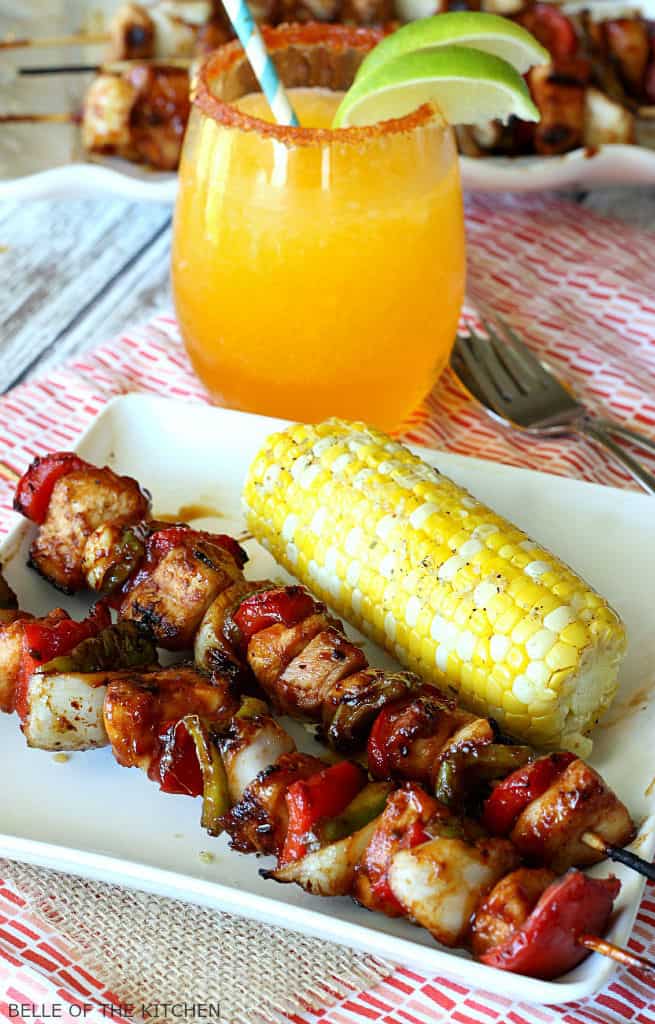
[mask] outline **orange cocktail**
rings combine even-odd
[[[173,286],[179,324],[194,366],[216,400],[232,407],[291,418],[316,421],[331,414],[364,419],[385,428],[395,428],[427,392],[446,364],[453,341],[464,290],[465,262],[463,218],[457,156],[452,132],[429,104],[408,116],[369,127],[328,130],[336,107],[363,57],[380,37],[376,31],[309,25],[266,30],[266,41],[295,105],[303,128],[285,128],[269,123],[270,114],[238,45],[232,44],[215,53],[202,72],[181,164],[173,253]]]

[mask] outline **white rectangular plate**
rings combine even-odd
[[[72,755],[66,763],[57,763],[50,753],[27,749],[14,716],[0,716],[0,737],[5,783],[0,789],[0,855],[208,905],[362,949],[433,974],[449,974],[475,986],[520,999],[553,1004],[583,998],[598,990],[608,979],[613,965],[597,955],[554,984],[502,973],[471,961],[465,954],[441,949],[424,930],[363,911],[348,899],[314,899],[295,888],[264,881],[257,873],[262,861],[230,851],[224,836],[216,841],[200,831],[198,801],[162,794],[139,772],[119,768],[108,749]],[[618,697],[607,724],[597,730],[592,760],[643,823],[637,843],[640,854],[650,858],[654,849],[651,745],[655,729],[655,705],[649,698],[655,681],[655,634],[652,623],[655,571],[655,503],[650,497],[442,453],[423,451],[424,457],[562,556],[613,602],[628,624],[630,640]],[[198,522],[228,532],[241,530],[240,493],[247,465],[266,437],[281,422],[220,409],[130,395],[110,403],[76,446],[82,456],[136,477],[153,491],[155,513],[176,513],[183,506],[195,502],[219,511],[219,518]],[[79,616],[86,606],[80,599],[63,599],[24,565],[32,528],[20,524],[7,539],[0,553],[9,580],[25,608],[41,614],[60,602]],[[610,938],[626,943],[642,891],[641,879],[626,870],[615,869],[624,884]],[[250,541],[247,573],[253,578],[282,574],[266,552]],[[366,644],[372,663],[393,664],[371,644]],[[213,861],[200,859],[200,851],[211,851]],[[302,729],[303,746],[312,746]]]

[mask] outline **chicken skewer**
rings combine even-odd
[[[225,42],[232,34],[220,3],[196,0],[156,0],[145,4],[124,3],[119,6],[111,20],[107,32],[97,33],[82,32],[41,38],[10,37],[0,40],[0,50],[47,48],[87,45],[108,44],[108,60],[137,60],[153,58],[163,59],[203,55]]]
[[[632,955],[587,932],[604,930],[619,883],[591,881],[575,872],[556,885],[553,873],[542,869],[515,871],[498,883],[476,913],[470,937],[464,924],[499,874],[516,867],[517,856],[506,839],[485,839],[473,824],[453,835],[453,819],[448,810],[412,783],[391,795],[389,783],[366,783],[362,769],[350,762],[327,766],[319,759],[297,752],[293,741],[269,715],[261,701],[238,701],[229,676],[209,680],[185,666],[145,672],[107,671],[107,678],[94,684],[94,693],[102,692],[102,732],[80,713],[80,699],[65,693],[55,703],[55,715],[78,718],[76,750],[109,742],[120,765],[142,767],[164,792],[203,796],[203,826],[215,835],[225,824],[237,849],[279,853],[281,865],[269,875],[279,881],[297,881],[311,891],[344,893],[350,887],[360,903],[392,914],[405,913],[449,946],[467,939],[481,960],[506,969],[551,976],[573,967],[591,948],[635,965]],[[26,722],[25,702],[33,719],[44,706],[51,715],[53,690],[52,664],[42,677],[45,686],[38,694],[20,687],[13,702]],[[548,907],[563,904],[566,926],[557,929],[558,956],[543,959]],[[91,642],[98,658],[97,633],[77,644],[72,653],[54,659],[64,678]],[[346,832],[345,838],[308,852],[318,817],[330,816],[328,839]],[[532,956],[526,959],[524,937],[520,943],[509,929],[507,905],[519,902],[512,922],[515,932],[533,929]],[[43,623],[26,620],[34,631],[28,649],[35,660],[34,644],[46,658]],[[85,626],[50,613],[56,625],[78,640]],[[435,878],[434,865],[442,864],[439,891],[426,892],[426,880]],[[443,876],[443,855],[457,856],[458,869]],[[25,732],[34,746],[51,746],[43,734]],[[16,598],[5,585],[2,602],[15,612]],[[95,612],[94,629],[106,623],[106,612]],[[426,830],[437,819],[441,829],[436,837]],[[420,820],[407,820],[407,811],[418,809]],[[311,791],[309,805],[301,798]],[[461,891],[453,893],[453,881]]]
[[[111,64],[100,70],[86,91],[82,110],[78,112],[36,113],[0,113],[0,124],[42,123],[80,124],[83,148],[90,154],[116,156],[163,171],[175,171],[178,166],[185,132],[190,112],[190,92],[189,61],[183,57],[169,60],[147,60]],[[25,69],[27,73],[33,73],[35,69]]]
[[[593,881],[575,871],[557,884],[551,871],[516,869],[518,858],[507,839],[486,839],[477,826],[457,823],[448,810],[416,786],[407,785],[391,795],[389,784],[366,783],[362,769],[349,761],[333,765],[297,751],[292,739],[268,714],[263,702],[236,698],[229,678],[206,679],[190,668],[177,667],[146,672],[110,672],[103,688],[102,721],[118,763],[143,768],[164,792],[203,797],[203,825],[213,836],[226,824],[236,848],[279,853],[279,869],[264,874],[280,881],[297,881],[309,890],[327,895],[351,890],[362,904],[395,916],[403,913],[448,946],[466,941],[485,963],[533,975],[553,977],[574,966],[591,949],[640,967],[651,966],[588,931],[604,931],[620,883]],[[327,815],[326,837],[345,836],[308,853],[306,844],[316,842],[310,834]],[[558,953],[552,960],[553,926],[548,924],[549,907],[556,905],[566,921],[557,927]],[[86,740],[82,750],[99,743],[88,720],[80,729]],[[34,700],[35,705],[50,705],[53,690],[49,686]],[[531,934],[531,955],[526,955],[524,936],[520,944],[511,930]],[[439,884],[434,885],[434,865],[441,864]],[[72,714],[60,701],[58,714]],[[467,924],[479,903],[471,932]],[[16,603],[6,587],[6,603]],[[79,643],[71,656],[79,659]],[[511,918],[506,908],[515,902]]]
[[[497,745],[493,723],[462,711],[411,673],[387,673],[369,668],[363,652],[347,640],[340,624],[301,587],[283,588],[244,581],[241,570],[246,555],[223,539],[178,526],[150,524],[150,536],[137,536],[126,517],[109,524],[90,514],[75,526],[65,516],[72,494],[80,510],[95,470],[74,456],[61,454],[43,459],[25,474],[17,490],[16,507],[42,525],[30,549],[32,564],[61,586],[63,579],[52,553],[55,543],[69,568],[65,583],[81,588],[85,579],[95,590],[111,589],[121,617],[149,630],[159,646],[188,650],[195,636],[196,660],[205,670],[219,668],[246,684],[251,673],[278,710],[321,723],[332,745],[339,750],[355,749],[368,739],[369,764],[377,777],[407,778],[433,786],[438,794],[456,803],[459,790],[509,774],[509,791],[517,789],[511,772],[532,756],[530,749]],[[592,863],[609,854],[632,838],[635,830],[625,807],[589,766],[568,754],[538,760],[527,769],[530,785],[522,784],[531,799],[513,803],[516,811],[503,828],[534,857],[543,856],[559,870],[574,863]],[[134,493],[136,482],[117,477],[115,487]],[[635,857],[631,865],[651,874],[654,868]],[[544,832],[543,822],[551,820],[558,825]],[[135,518],[143,511],[134,507]]]
[[[317,817],[300,819],[296,808],[304,796],[306,806],[313,809],[320,803],[314,787],[319,778],[324,791],[329,770],[289,782],[286,766],[263,773],[246,789],[242,801],[226,815],[225,823],[235,848],[245,852],[278,853],[278,869],[261,871],[262,876],[284,883],[296,883],[310,893],[325,896],[350,895],[361,905],[393,917],[404,916],[429,930],[445,946],[466,945],[482,963],[543,978],[555,978],[584,959],[585,950],[596,950],[645,971],[655,971],[655,964],[626,952],[589,933],[594,930],[603,933],[619,884],[616,879],[590,880],[575,869],[560,879],[546,868],[519,868],[516,852],[506,840],[487,837],[476,824],[456,817],[418,786],[409,783],[387,795],[382,813],[325,845],[315,838],[313,847],[307,851],[306,835],[338,831],[344,821],[356,822],[355,805],[365,805],[368,786],[361,790],[337,819],[322,823]],[[280,782],[286,789],[284,807],[279,792]],[[323,809],[329,805],[326,792],[321,797]]]
[[[100,601],[83,622],[74,621],[60,608],[39,619],[18,610],[16,597],[0,575],[0,711],[17,712],[28,746],[49,750],[84,750],[110,745],[119,765],[140,767],[166,792],[203,796],[203,824],[213,835],[220,831],[219,819],[257,773],[296,747],[292,739],[272,719],[262,701],[239,697],[229,676],[215,675],[211,680],[186,664],[160,669],[153,643],[130,622],[112,625],[107,607]],[[213,734],[226,732],[229,725],[231,740],[227,774]],[[242,743],[235,742],[245,729]]]
[[[341,750],[354,749],[367,734],[368,765],[374,777],[414,780],[431,786],[442,800],[455,804],[477,784],[500,780],[483,808],[487,824],[495,833],[508,834],[523,852],[560,870],[571,864],[592,863],[606,856],[626,864],[655,879],[655,867],[621,848],[634,837],[634,826],[626,809],[591,767],[568,752],[535,759],[529,748],[498,744],[493,722],[465,712],[410,673],[387,673],[369,669],[362,651],[345,638],[341,625],[301,587],[262,589],[262,584],[252,584],[255,593],[235,595],[232,604],[220,599],[209,609],[196,639],[196,657],[201,664],[210,663],[213,646],[240,648],[255,678],[277,710],[321,724],[332,745]]]
[[[168,527],[163,534],[155,535],[155,540],[159,542],[164,541],[164,547],[170,547],[161,561],[162,543],[157,543],[157,560],[161,563],[154,566],[151,574],[145,573],[145,577],[134,588],[135,593],[128,594],[123,611],[128,617],[133,616],[142,624],[151,625],[157,621],[156,632],[158,642],[175,646],[188,645],[194,629],[204,608],[211,602],[212,588],[221,589],[223,594],[230,593],[230,586],[224,586],[231,581],[234,585],[234,575],[210,581],[204,567],[199,567],[202,578],[202,584],[195,592],[195,604],[177,599],[176,609],[184,608],[182,616],[186,624],[183,628],[180,621],[171,621],[171,614],[166,609],[166,597],[164,589],[162,609],[162,584],[167,578],[170,590],[171,571],[175,580],[175,567],[177,562],[178,574],[184,572],[188,577],[190,565],[193,566],[194,553],[187,548],[185,552],[175,551],[175,546],[185,534]],[[620,805],[618,826],[623,829],[623,834],[631,832],[631,825],[624,808]],[[483,739],[489,740],[490,729],[487,723],[480,719],[480,724],[483,730]],[[192,546],[198,538],[191,533],[186,535]],[[305,594],[305,604],[309,599],[309,611],[313,606],[313,601]],[[396,684],[401,680],[407,681],[406,676],[393,679]],[[43,546],[39,535],[35,547]],[[223,642],[223,656],[228,645]],[[214,608],[209,618],[217,612]],[[429,750],[433,760],[435,754]],[[46,523],[46,536],[48,531]]]

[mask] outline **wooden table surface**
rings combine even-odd
[[[172,308],[169,271],[172,211],[169,206],[98,198],[80,201],[39,201],[0,204],[0,392],[26,379],[47,373],[50,367],[109,339],[129,324],[145,320],[153,313]],[[585,206],[655,231],[655,189],[599,189],[576,198]]]

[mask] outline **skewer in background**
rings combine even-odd
[[[109,33],[91,33],[79,32],[66,35],[36,38],[23,37],[19,38],[6,37],[0,40],[0,50],[47,48],[56,48],[77,45],[93,45],[110,43],[111,37]]]

